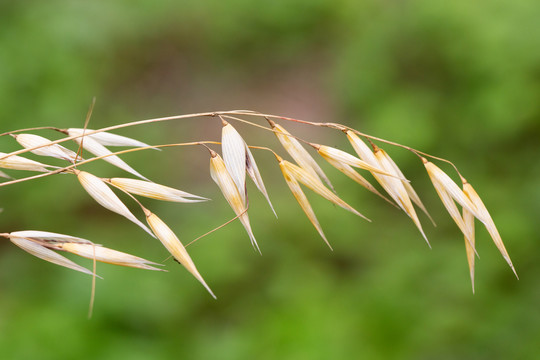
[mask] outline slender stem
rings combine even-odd
[[[307,124],[321,126],[321,123],[316,123],[273,115],[247,111],[248,110],[235,110],[231,111],[222,111],[206,112],[172,116],[166,117],[148,119],[124,123],[103,128],[95,130],[87,131],[83,134],[79,135],[69,136],[59,140],[51,141],[50,143],[26,149],[22,149],[0,157],[1,160],[9,156],[22,154],[28,152],[44,147],[64,142],[82,137],[91,135],[102,132],[146,124],[168,121],[201,117],[213,117],[221,115],[226,115],[230,114],[235,115],[249,115],[253,116],[277,118],[289,121],[293,121]],[[52,127],[48,128],[53,129],[65,133],[68,131]],[[236,118],[235,120],[251,123],[249,121]],[[251,125],[268,129],[268,128],[252,123]]]
[[[26,149],[22,149],[5,155],[0,157],[0,161],[1,160],[9,156],[17,155],[35,150],[44,147],[87,136],[102,132],[123,128],[139,125],[158,122],[182,119],[198,117],[209,116],[216,116],[217,112],[208,112],[204,113],[190,114],[185,115],[181,115],[159,118],[149,119],[132,122],[125,123],[112,126],[96,130],[87,131],[83,134],[79,135],[69,136],[59,140],[51,141],[50,143]],[[66,133],[68,132],[65,130],[57,129],[61,132]]]
[[[275,115],[262,113],[248,110],[235,110],[228,113],[233,113],[237,115],[255,116],[262,117],[272,118],[284,120],[292,122],[300,123],[308,125],[319,126],[325,126],[323,125],[327,123],[319,123],[302,120],[293,118]]]
[[[363,133],[347,126],[335,123],[320,123],[307,121],[288,117],[262,113],[248,110],[232,110],[230,111],[220,111],[196,113],[190,114],[148,119],[130,122],[111,126],[96,130],[88,131],[81,135],[71,136],[51,142],[50,144],[46,144],[32,148],[16,151],[1,157],[0,160],[12,155],[16,155],[31,151],[47,146],[102,132],[146,124],[159,122],[202,117],[212,117],[219,116],[246,123],[269,131],[273,130],[257,124],[231,115],[253,116],[267,118],[279,119],[313,126],[326,127],[342,130],[349,130],[364,137],[408,150],[418,155],[420,154],[427,157],[448,163],[453,166],[457,173],[461,176],[460,172],[455,165],[451,161],[431,155],[401,144]],[[54,129],[66,133],[66,131],[53,127],[42,127],[34,129]],[[300,138],[290,135],[303,142],[308,143]],[[8,132],[7,134],[14,132]]]
[[[248,124],[262,129],[268,131],[278,134],[282,134],[282,135],[294,138],[299,141],[304,143],[308,145],[312,145],[309,142],[301,138],[291,134],[284,133],[280,131],[256,124],[246,120],[236,117],[228,115],[223,115],[223,117]],[[264,115],[265,119],[266,118],[268,116]],[[317,123],[312,123],[315,124]]]
[[[233,120],[240,122],[245,123],[252,126],[260,128],[267,131],[273,132],[273,129],[269,128],[265,126],[254,123],[250,121],[233,116],[229,115],[220,115],[220,117],[221,117]]]

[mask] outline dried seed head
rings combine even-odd
[[[294,175],[290,173],[289,169],[284,160],[279,163],[286,182],[290,189],[293,195],[312,224],[316,229],[327,245],[333,250],[325,235],[315,214],[307,198],[301,188],[298,182],[294,177]]]
[[[271,122],[271,125],[274,133],[284,148],[296,162],[299,166],[303,168],[314,177],[320,180],[322,178],[327,185],[334,191],[334,189],[330,181],[317,163],[295,137],[291,135],[288,131],[278,124]]]
[[[471,224],[466,224],[462,216],[453,199],[443,186],[439,182],[433,181],[434,186],[443,204],[454,221],[458,226],[461,231],[464,235],[465,239],[468,243],[469,247],[472,251],[476,253],[474,241],[474,232],[471,233]],[[469,216],[470,212],[465,208],[463,209],[468,211],[463,214]],[[472,226],[474,227],[474,221]]]
[[[87,172],[76,170],[76,174],[81,184],[91,197],[104,207],[125,217],[142,228],[144,230],[152,236],[154,236],[150,230],[132,214],[129,210],[107,185],[99,178]]]
[[[340,171],[368,190],[375,194],[379,196],[391,204],[397,207],[393,202],[383,195],[374,187],[373,187],[371,183],[363,177],[349,165],[339,162],[331,158],[325,159],[333,166]]]
[[[108,248],[91,244],[69,243],[64,243],[57,246],[58,249],[68,252],[90,259],[110,264],[143,269],[150,270],[165,271],[150,265],[161,265],[142,258]]]
[[[348,130],[346,133],[347,137],[353,148],[360,158],[372,166],[379,167],[378,161],[371,149],[353,132]]]
[[[381,164],[375,155],[372,151],[356,134],[351,131],[345,131],[348,139],[355,151],[361,159],[373,166],[378,168],[382,170]],[[396,192],[392,190],[391,182],[388,181],[377,173],[371,173],[374,177],[385,190],[396,202],[401,208],[402,206]]]
[[[228,172],[229,172],[237,187],[245,205],[246,203],[246,165],[247,159],[245,142],[240,135],[231,124],[225,122],[225,123],[222,129],[222,147],[223,159]]]
[[[10,237],[10,241],[22,249],[31,254],[46,261],[62,266],[78,271],[91,275],[95,275],[91,271],[75,263],[68,259],[45,247],[36,243],[36,242],[24,238],[14,237]]]
[[[91,138],[99,143],[104,146],[115,146],[138,147],[150,147],[150,145],[134,139],[127,137],[107,132],[99,132],[87,136]],[[84,130],[84,132],[91,132],[95,130],[87,129],[86,130],[79,128],[72,128],[67,130],[70,132],[82,134]],[[157,150],[162,150],[157,148],[153,148]]]
[[[475,215],[474,216],[484,223],[487,221],[484,214],[481,214],[473,203],[450,177],[434,164],[423,158],[424,165],[435,188],[444,189],[444,191],[463,207]]]
[[[184,266],[207,290],[215,299],[216,297],[214,294],[198,271],[194,263],[183,245],[175,234],[159,217],[147,210],[145,212],[148,224],[157,237],[176,260]]]
[[[211,177],[218,186],[229,204],[246,230],[254,248],[260,252],[260,250],[250,225],[247,209],[243,201],[239,191],[233,179],[229,173],[223,160],[218,154],[212,151],[211,153],[210,166],[210,173]]]
[[[142,180],[126,178],[112,178],[104,180],[121,189],[130,193],[150,198],[167,201],[189,203],[205,201],[209,200],[209,199],[195,195],[176,189],[155,183]]]
[[[275,216],[277,216],[270,200],[261,175],[251,151],[246,143],[234,127],[229,123],[223,120],[222,139],[222,145],[223,159],[227,169],[235,183],[245,204],[247,205],[246,171],[258,189],[265,197]]]
[[[42,231],[27,230],[25,231],[21,231],[11,232],[10,236],[22,238],[32,239],[39,240],[49,243],[73,243],[90,244],[94,244],[90,241],[85,239],[67,235],[57,233]]]
[[[340,163],[359,168],[372,172],[392,177],[396,177],[396,175],[387,172],[379,168],[380,167],[373,166],[362,160],[344,151],[331,147],[323,145],[316,145],[316,148],[319,154],[328,161],[332,160],[335,162]]]
[[[284,160],[279,163],[283,173],[292,178],[293,178],[311,189],[321,196],[335,204],[369,221],[372,221],[360,213],[336,195],[322,184],[319,179],[311,175],[308,171],[285,160]]]
[[[465,244],[467,259],[469,267],[472,288],[473,294],[475,291],[474,283],[475,271],[475,252],[476,254],[475,245],[475,234],[474,215],[470,212],[467,209],[463,208],[463,220],[466,233],[464,234]]]
[[[464,183],[463,187],[463,191],[467,197],[475,206],[479,214],[484,220],[483,222],[491,237],[495,244],[506,261],[516,276],[518,277],[517,273],[514,267],[500,235],[491,216],[488,211],[483,202],[474,189],[469,183],[462,179]]]
[[[425,207],[420,198],[412,186],[410,182],[402,182],[405,188],[408,195],[414,204],[416,204],[426,215],[430,220],[435,227],[436,225],[434,221]],[[391,157],[386,153],[384,153],[388,162],[394,169],[396,174],[400,176],[401,178],[405,178],[401,170]]]
[[[89,136],[84,136],[77,138],[73,139],[80,145],[82,141],[83,148],[93,154],[99,157],[104,156],[103,160],[108,162],[115,166],[124,170],[136,176],[145,180],[149,180],[143,176],[122,160],[116,155],[109,155],[113,153],[100,143]],[[82,136],[83,132],[78,129],[68,129],[68,134],[71,136]]]
[[[73,163],[77,161],[77,154],[74,152],[58,144],[51,144],[51,141],[48,139],[37,135],[31,134],[14,134],[12,135],[20,145],[27,149],[31,149],[36,147],[40,147],[30,151],[37,155],[44,156],[53,157],[69,161]]]
[[[423,230],[422,226],[414,208],[408,193],[404,185],[404,182],[396,178],[399,175],[393,164],[392,166],[393,161],[390,157],[384,150],[377,148],[374,155],[379,164],[379,167],[390,173],[395,175],[396,177],[390,177],[382,175],[377,175],[376,178],[387,192],[413,221],[427,243],[431,247],[428,239]]]
[[[263,194],[267,201],[272,211],[277,219],[277,215],[271,202],[263,181],[262,177],[256,163],[254,158],[250,150],[246,145],[247,160],[246,163],[246,170],[248,174],[255,184],[259,191]]]
[[[16,155],[11,155],[1,152],[0,153],[0,168],[12,169],[17,170],[22,170],[42,172],[49,172],[48,168],[53,166],[48,165],[35,161]]]

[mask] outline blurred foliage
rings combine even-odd
[[[185,270],[168,260],[169,273],[156,273],[99,265],[98,272],[107,279],[98,282],[94,318],[86,320],[90,278],[37,260],[5,242],[0,247],[0,352],[5,359],[144,359],[151,358],[250,359],[434,359],[535,359],[540,335],[538,243],[540,103],[540,2],[531,0],[465,1],[442,2],[423,0],[396,2],[340,0],[215,1],[25,1],[0,2],[0,132],[34,126],[81,127],[93,95],[98,101],[89,127],[94,128],[145,118],[200,111],[246,108],[316,121],[341,122],[375,136],[393,140],[454,161],[484,199],[498,225],[522,280],[516,281],[484,231],[478,230],[477,292],[471,294],[462,236],[441,207],[417,159],[400,149],[388,149],[414,183],[439,225],[434,229],[423,219],[433,246],[431,252],[406,217],[326,167],[342,197],[374,220],[371,225],[314,197],[310,198],[335,252],[329,252],[289,194],[271,158],[256,153],[280,218],[276,220],[252,187],[251,218],[264,256],[255,255],[240,224],[233,224],[191,246],[189,251],[219,300],[215,302]],[[132,224],[99,208],[69,176],[58,176],[0,190],[2,231],[37,229],[76,235],[157,261],[168,254]],[[213,202],[194,206],[145,202],[187,242],[231,218],[232,213],[208,176],[207,155],[195,148],[125,156],[128,162],[154,180],[213,198]],[[218,138],[220,129],[212,118],[127,129],[124,133],[152,143]],[[346,149],[346,141],[339,134],[283,124],[303,137]],[[255,130],[239,126],[249,141],[278,145]],[[18,149],[12,138],[0,138],[2,152]],[[91,169],[109,177],[116,169],[101,164]]]

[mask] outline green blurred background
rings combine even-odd
[[[203,111],[249,109],[310,120],[338,122],[454,161],[483,198],[499,228],[521,279],[517,282],[484,230],[479,228],[476,293],[472,295],[462,236],[442,207],[417,158],[402,150],[385,147],[416,187],[439,225],[433,229],[425,217],[421,218],[434,248],[430,250],[407,217],[326,166],[340,195],[373,220],[370,224],[307,193],[335,252],[329,252],[288,191],[274,160],[267,153],[255,153],[280,219],[276,220],[252,185],[250,218],[264,256],[255,254],[240,224],[235,223],[189,247],[190,253],[219,299],[215,302],[181,266],[167,260],[168,274],[101,265],[93,319],[86,320],[91,284],[90,277],[38,260],[5,241],[0,246],[0,354],[3,359],[430,359],[537,359],[540,336],[540,246],[537,226],[540,209],[539,164],[540,112],[540,4],[537,0],[457,1],[296,0],[252,1],[49,1],[0,1],[0,132],[34,126],[81,127],[93,95],[98,99],[89,128],[97,128],[140,119]],[[1,232],[35,229],[72,234],[159,262],[168,256],[160,245],[126,220],[99,207],[70,176],[62,175],[0,189]],[[189,148],[125,155],[127,162],[157,182],[213,198],[211,203],[192,205],[144,201],[187,242],[231,218],[232,212],[209,177],[206,152]],[[216,119],[207,118],[128,129],[121,133],[152,143],[219,139],[220,126]],[[344,137],[336,132],[282,124],[302,137],[351,151]],[[280,147],[266,132],[237,125],[249,143]],[[120,170],[101,164],[86,167],[100,176],[125,176]],[[3,152],[19,149],[13,138],[2,137],[0,143]],[[54,132],[39,132],[51,138],[59,138]]]

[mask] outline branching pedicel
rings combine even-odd
[[[405,212],[411,219],[425,240],[429,243],[413,205],[417,206],[433,221],[411,184],[390,156],[372,141],[403,148],[418,156],[423,163],[439,197],[464,236],[472,286],[474,291],[475,243],[475,218],[485,226],[498,249],[513,271],[517,275],[497,229],[482,200],[453,164],[447,160],[431,156],[409,147],[365,134],[343,125],[332,123],[317,123],[243,110],[193,114],[137,121],[96,130],[72,128],[62,129],[47,127],[12,131],[0,135],[11,135],[24,149],[8,154],[0,153],[0,168],[40,172],[38,175],[1,182],[0,187],[61,173],[74,174],[88,194],[104,207],[125,217],[159,240],[177,261],[181,264],[215,297],[194,264],[185,247],[171,229],[156,215],[142,205],[134,195],[173,202],[193,203],[209,200],[203,197],[152,182],[124,162],[118,155],[129,152],[180,146],[204,146],[209,150],[210,164],[210,175],[235,213],[245,229],[254,248],[261,252],[251,227],[248,215],[249,199],[246,186],[246,173],[266,199],[272,211],[276,214],[253,155],[250,148],[268,150],[274,154],[288,186],[302,209],[326,244],[331,247],[303,190],[301,184],[333,203],[369,221],[371,221],[337,196],[329,179],[305,147],[312,147],[324,160],[362,186]],[[91,271],[60,255],[57,251],[65,251],[100,262],[151,270],[161,270],[156,263],[131,255],[110,249],[78,237],[43,231],[17,231],[0,234],[14,244],[33,255],[53,263],[95,276],[95,271]],[[222,132],[221,141],[202,141],[151,146],[137,140],[115,134],[109,131],[139,125],[197,117],[214,117],[221,120]],[[343,131],[357,156],[325,145],[312,143],[291,134],[276,121],[293,122]],[[296,164],[284,159],[272,149],[248,145],[231,123],[241,122],[273,133]],[[81,169],[86,163],[103,160],[139,178],[101,178]],[[136,217],[111,188],[127,193],[140,207],[146,218],[147,226]],[[57,158],[70,162],[68,166],[56,167],[21,156],[30,152],[40,156]],[[427,158],[452,164],[462,182],[461,187]],[[57,130],[68,136],[54,142],[27,131]],[[365,170],[371,174],[389,196],[382,194],[354,168]],[[72,151],[60,144],[71,140],[79,144],[79,153]],[[112,152],[106,146],[125,146],[128,150]],[[82,149],[95,156],[85,160],[80,155]],[[220,145],[222,157],[214,149]],[[8,175],[0,171],[0,176],[9,179]]]

